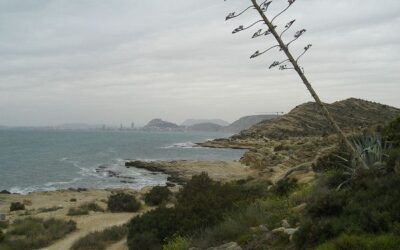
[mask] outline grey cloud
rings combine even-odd
[[[0,99],[0,124],[13,125],[42,125],[69,122],[112,123],[131,122],[144,123],[153,117],[161,117],[178,122],[188,117],[219,117],[232,121],[240,116],[266,111],[285,111],[302,102],[312,100],[295,74],[289,71],[266,70],[273,61],[284,56],[277,50],[255,60],[249,60],[249,56],[256,50],[266,48],[273,44],[272,38],[249,39],[253,32],[258,29],[261,25],[248,32],[231,35],[231,31],[240,24],[246,24],[258,19],[252,12],[246,13],[241,19],[224,22],[225,15],[232,10],[240,10],[248,5],[247,1],[183,0],[166,1],[92,0],[77,0],[27,1],[0,0]],[[399,16],[400,2],[393,0],[383,2],[368,0],[339,1],[317,0],[299,0],[287,14],[279,18],[277,24],[282,25],[294,18],[298,19],[287,38],[297,29],[307,28],[308,32],[291,49],[296,53],[300,53],[305,44],[312,43],[313,47],[301,62],[324,100],[329,102],[353,96],[400,106],[397,96],[399,92],[400,36],[396,31],[400,22]],[[284,6],[286,1],[276,0],[270,12],[276,12]]]

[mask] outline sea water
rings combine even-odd
[[[161,173],[153,173],[143,169],[127,168],[124,165],[127,160],[236,160],[242,156],[243,150],[223,149],[215,149],[198,147],[195,143],[217,138],[229,137],[229,134],[222,133],[188,132],[155,132],[133,131],[71,131],[49,130],[24,130],[2,129],[0,133],[0,191],[5,189],[11,192],[24,194],[35,191],[47,191],[71,188],[126,188],[139,189],[145,186],[161,185],[165,184],[167,176]],[[117,173],[118,177],[109,174]]]

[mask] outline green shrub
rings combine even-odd
[[[168,241],[168,243],[164,245],[162,249],[165,250],[187,250],[191,247],[191,243],[190,239],[184,237],[178,236],[177,236]]]
[[[397,119],[393,121],[384,129],[383,134],[385,138],[389,141],[390,141],[396,146],[400,146],[400,117],[397,118]]]
[[[389,155],[387,163],[387,168],[389,172],[395,172],[398,174],[400,174],[400,148],[396,148],[391,150],[390,150],[388,154]]]
[[[140,234],[147,232],[147,237],[152,237],[160,246],[164,243],[165,239],[172,237],[174,235],[192,235],[201,231],[208,227],[212,227],[223,220],[225,213],[232,210],[248,204],[261,196],[266,191],[260,190],[266,186],[260,185],[240,185],[236,182],[223,184],[210,179],[206,173],[201,174],[193,177],[188,181],[177,195],[177,202],[173,208],[159,207],[141,216],[133,218],[129,225],[128,240],[133,250],[137,240],[141,242],[143,238]]]
[[[252,227],[257,227],[260,225],[268,224],[270,217],[271,212],[266,210],[259,202],[255,202],[246,208],[242,208],[234,212],[226,214],[223,221],[215,226],[211,228],[206,229],[201,235],[195,242],[196,246],[202,248],[200,249],[205,249],[212,246],[219,245],[227,241],[235,241],[237,242],[248,236],[249,229]]]
[[[128,245],[130,250],[160,250],[162,246],[159,239],[158,238],[155,234],[155,233],[150,231],[146,231],[142,233],[135,234],[128,238]]]
[[[399,249],[400,243],[400,237],[386,234],[387,235],[350,235],[344,234],[332,241],[319,246],[316,250],[330,250],[330,249],[334,250],[338,249],[343,250],[351,250],[355,249],[366,250],[377,250],[375,249],[384,250],[395,250]]]
[[[25,205],[23,203],[17,202],[12,202],[10,206],[10,211],[26,210],[25,209]]]
[[[5,237],[3,232],[2,231],[1,229],[0,232],[0,244],[4,239]]]
[[[159,207],[154,210],[148,212],[140,216],[133,218],[129,224],[128,238],[128,242],[131,247],[129,249],[142,249],[140,248],[133,248],[139,245],[145,244],[144,240],[147,238],[152,245],[157,245],[161,246],[163,240],[172,236],[176,233],[179,228],[178,225],[179,222],[177,218],[177,214],[176,210],[172,208]],[[146,232],[148,232],[143,237],[141,235]]]
[[[307,213],[312,217],[316,218],[324,216],[332,216],[341,214],[343,208],[345,204],[345,195],[343,192],[339,192],[335,190],[330,190],[326,188],[320,187],[322,188],[317,188],[314,192],[310,197],[308,201],[307,209]]]
[[[43,213],[56,211],[64,208],[60,207],[61,206],[52,206],[54,207],[45,208],[41,208],[39,209],[39,213]]]
[[[288,196],[290,192],[297,188],[297,181],[296,179],[288,178],[287,178],[279,180],[274,186],[273,185],[272,192],[279,196]]]
[[[8,228],[9,224],[8,221],[0,221],[0,229],[4,229]]]
[[[0,249],[15,250],[25,250],[38,249],[44,247],[61,238],[68,234],[76,229],[76,223],[72,221],[65,221],[51,218],[46,220],[37,218],[26,218],[24,219],[19,219],[15,220],[8,230],[3,241],[2,245],[0,245]]]
[[[70,208],[67,214],[69,216],[74,216],[87,215],[89,214],[89,210],[86,208]]]
[[[105,210],[96,203],[93,202],[89,203],[85,203],[79,206],[79,208],[84,209],[86,209],[90,211],[99,212],[105,212],[103,211]]]
[[[168,201],[169,198],[172,193],[168,188],[169,187],[159,186],[154,186],[150,191],[150,192],[145,195],[145,203],[151,206],[155,206],[159,205],[164,202]]]
[[[134,195],[123,193],[116,193],[118,194],[111,195],[108,200],[107,205],[108,205],[108,209],[112,212],[136,212],[140,209],[141,205]]]
[[[116,226],[108,228],[102,231],[96,232],[92,232],[76,241],[71,248],[73,250],[102,250],[107,248],[107,246],[119,241],[125,237],[127,232],[127,229],[125,225],[121,226]]]
[[[70,208],[67,214],[67,215],[71,216],[88,215],[89,213],[89,211],[100,212],[104,212],[104,209],[102,208],[97,204],[93,202],[89,203],[86,203],[82,204],[77,208]]]
[[[333,239],[344,233],[355,234],[381,234],[390,233],[395,234],[400,220],[400,200],[397,198],[400,197],[400,176],[393,174],[386,174],[372,169],[372,170],[360,172],[357,177],[347,186],[339,191],[335,189],[327,187],[329,181],[319,182],[308,203],[305,217],[299,229],[294,238],[297,246],[302,249],[307,247],[311,248],[328,240]]]

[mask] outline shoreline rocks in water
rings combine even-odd
[[[153,172],[163,173],[168,175],[167,180],[166,186],[175,186],[176,184],[181,185],[183,184],[188,180],[182,176],[180,176],[179,172],[169,169],[167,168],[171,166],[169,165],[174,163],[174,161],[169,162],[155,161],[149,161],[151,162],[144,161],[134,160],[136,161],[131,161],[125,162],[125,166],[128,168],[135,167],[133,168],[144,169]]]
[[[255,171],[237,161],[191,161],[187,160],[171,161],[148,161],[132,160],[125,163],[126,168],[134,168],[145,169],[149,171],[163,173],[170,176],[166,179],[171,183],[175,183],[180,185],[184,183],[194,175],[200,174],[203,172],[207,172],[210,178],[224,182],[241,179],[244,179],[255,174]]]

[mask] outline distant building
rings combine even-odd
[[[131,129],[134,129],[135,127],[135,125],[133,121],[131,124]]]

